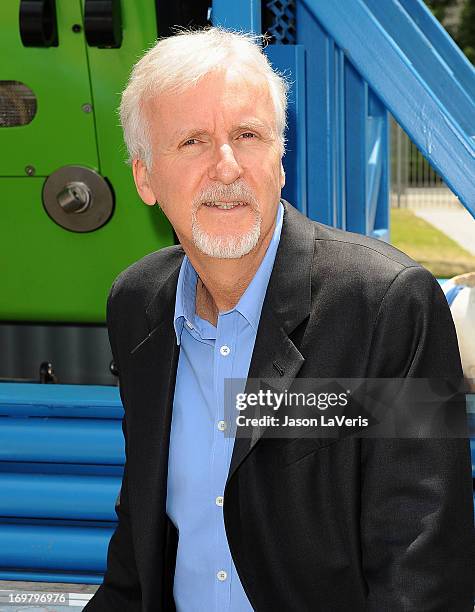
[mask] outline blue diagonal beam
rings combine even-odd
[[[460,82],[471,99],[475,101],[475,80],[473,77],[473,67],[465,56],[459,50],[448,33],[432,15],[424,3],[414,2],[414,0],[399,0],[400,4],[408,13],[433,46],[439,52],[458,81]]]
[[[396,41],[402,53],[409,58],[414,69],[424,78],[425,82],[435,98],[446,108],[450,109],[457,124],[467,131],[473,130],[475,126],[475,102],[467,90],[464,83],[456,76],[441,53],[446,53],[445,47],[439,51],[431,42],[423,31],[401,4],[399,0],[382,3],[378,0],[364,0],[367,7],[378,22],[384,24],[387,33],[392,40]],[[411,6],[417,6],[417,0],[412,0]],[[413,35],[418,31],[418,36]]]
[[[407,12],[397,0],[385,0],[384,5],[388,10],[383,12],[376,9],[377,3],[370,0],[353,0],[349,2],[321,2],[317,0],[300,0],[335,40],[362,76],[471,213],[475,218],[475,121],[471,121],[475,114],[474,103],[469,94],[466,69],[463,79],[443,60],[442,56],[424,34],[413,19],[407,19]],[[454,43],[454,53],[451,57],[452,67],[458,52],[461,62],[466,62]],[[435,86],[435,80],[445,83],[445,90]],[[394,16],[398,13],[398,28],[393,27]],[[471,88],[475,77],[475,72],[472,68]],[[421,52],[426,56],[427,62],[421,61]],[[419,4],[419,0],[412,1]]]

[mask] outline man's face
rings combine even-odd
[[[265,77],[253,74],[248,68],[224,70],[207,75],[197,85],[182,93],[166,93],[153,100],[145,108],[149,125],[153,156],[153,166],[148,173],[141,161],[134,162],[134,177],[140,194],[145,203],[153,204],[157,201],[170,221],[187,252],[199,252],[216,257],[242,257],[268,237],[273,228],[281,190],[284,183],[280,142],[276,129],[274,108]]]

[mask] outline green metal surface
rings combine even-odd
[[[142,256],[169,241],[169,230],[158,208],[150,209],[135,201],[127,202],[127,196],[119,200],[117,213],[107,225],[97,231],[84,234],[69,232],[54,223],[44,212],[41,202],[42,178],[5,178],[0,181],[1,195],[1,224],[0,259],[2,266],[2,288],[0,292],[0,318],[4,320],[21,321],[103,322],[105,318],[105,303],[113,278],[128,265]]]
[[[93,113],[85,113],[82,109],[83,105],[91,102],[91,98],[84,33],[75,34],[72,30],[73,24],[82,24],[80,0],[62,0],[56,2],[59,43],[58,47],[42,48],[24,47],[20,38],[19,21],[19,0],[3,0],[0,6],[0,79],[22,81],[33,91],[37,98],[38,107],[37,114],[30,125],[0,129],[0,176],[26,176],[25,166],[34,166],[36,176],[47,176],[62,165],[81,164],[98,169]]]
[[[94,109],[101,175],[109,177],[115,187],[117,180],[121,181],[129,174],[123,170],[126,153],[121,131],[118,127],[119,120],[116,111],[120,102],[120,93],[125,87],[132,66],[137,60],[157,39],[157,30],[154,0],[137,0],[133,2],[122,0],[121,8],[122,12],[123,38],[121,47],[117,49],[103,49],[86,46],[88,59]]]
[[[18,0],[8,0],[0,6],[0,80],[8,79],[22,81],[34,91],[38,98],[38,114],[28,126],[0,129],[0,260],[2,264],[2,290],[0,294],[0,320],[15,321],[100,323],[105,321],[105,302],[112,281],[121,270],[147,253],[173,243],[172,229],[159,209],[145,206],[137,195],[129,166],[124,163],[125,153],[117,112],[121,92],[134,62],[156,39],[155,3],[149,0],[122,1],[122,14],[124,33],[122,46],[118,49],[91,48],[86,45],[83,28],[78,34],[71,31],[74,24],[83,25],[81,0],[56,0],[58,23],[59,47],[46,49],[24,48],[21,43],[18,26]],[[43,207],[41,193],[46,176],[63,166],[72,164],[86,166],[96,170],[110,182],[115,195],[115,210],[109,223],[94,232],[80,234],[65,230],[49,218]],[[34,177],[25,176],[25,165],[33,165],[37,171]],[[86,103],[92,103],[93,112],[85,114],[81,107]]]

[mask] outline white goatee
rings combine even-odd
[[[218,185],[209,187],[198,196],[193,205],[192,214],[192,237],[194,245],[203,253],[213,258],[226,259],[235,259],[240,258],[249,253],[257,244],[260,236],[262,219],[256,199],[252,191],[244,181],[239,180],[229,185]],[[255,217],[253,225],[250,230],[239,235],[230,236],[209,234],[205,232],[199,223],[196,214],[199,207],[205,203],[224,202],[242,202],[251,207]]]

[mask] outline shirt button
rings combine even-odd
[[[220,354],[223,356],[228,356],[230,352],[231,349],[226,345],[224,345],[220,347]]]
[[[220,431],[224,431],[225,430],[227,425],[225,421],[224,420],[220,420],[219,422],[218,420],[218,428]]]
[[[225,581],[227,577],[227,575],[226,571],[222,570],[221,570],[217,572],[217,579],[220,581]]]
[[[217,496],[215,500],[216,505],[219,506],[223,506],[224,501],[224,497],[222,496]]]
[[[186,324],[189,329],[193,330],[193,325],[187,320],[186,319]]]

